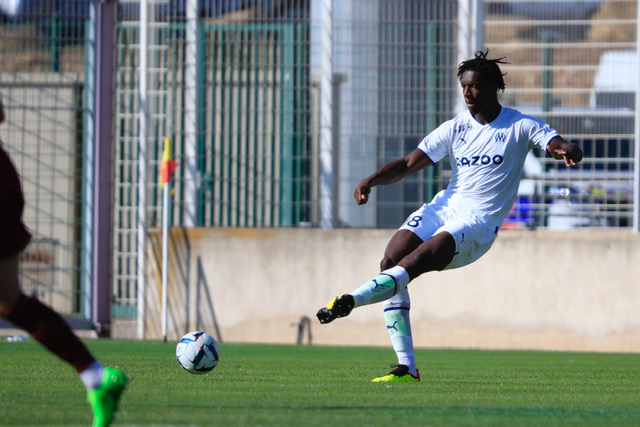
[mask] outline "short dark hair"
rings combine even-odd
[[[460,79],[463,73],[467,71],[474,71],[480,73],[496,86],[497,90],[505,91],[505,85],[503,77],[506,73],[503,74],[498,64],[508,64],[504,61],[505,57],[494,59],[487,59],[488,51],[487,48],[486,52],[480,51],[475,52],[475,57],[459,64],[457,74],[457,78]]]

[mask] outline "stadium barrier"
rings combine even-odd
[[[474,264],[457,270],[424,274],[410,284],[415,347],[446,348],[523,349],[613,352],[640,352],[640,319],[637,315],[637,303],[640,299],[639,275],[640,237],[621,230],[594,230],[589,232],[503,231],[490,252]],[[222,342],[296,343],[298,332],[296,325],[302,316],[312,317],[313,345],[349,345],[388,346],[389,340],[379,305],[359,308],[348,317],[322,326],[315,319],[315,312],[333,296],[352,290],[376,274],[385,245],[395,230],[380,229],[323,230],[319,229],[277,229],[173,228],[170,237],[168,339],[176,339],[188,330],[201,329],[217,335]],[[147,254],[149,258],[145,294],[145,339],[160,339],[161,312],[161,236],[159,230],[151,232]]]

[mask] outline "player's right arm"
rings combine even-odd
[[[367,178],[363,179],[354,191],[354,197],[358,205],[362,205],[368,202],[370,191],[374,186],[392,184],[400,181],[407,176],[434,164],[427,155],[419,149],[416,149],[404,157],[393,161],[386,164],[376,172]]]

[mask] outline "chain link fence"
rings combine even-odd
[[[539,153],[537,158],[531,160],[509,225],[516,228],[541,226],[560,230],[581,227],[628,227],[632,226],[635,98],[638,68],[636,48],[637,1],[604,1],[550,2],[542,0],[535,2],[486,1],[486,47],[497,57],[505,56],[510,64],[504,67],[507,88],[503,102],[522,111],[545,119],[567,139],[580,145],[586,155],[579,169],[570,170]]]
[[[9,152],[21,176],[26,202],[24,221],[33,234],[33,240],[21,255],[21,278],[24,291],[39,298],[64,313],[81,314],[83,302],[89,297],[81,286],[82,277],[88,274],[81,264],[83,225],[82,220],[83,122],[83,88],[85,67],[84,56],[84,28],[86,17],[86,5],[77,2],[58,7],[51,2],[2,2],[0,6],[0,90],[7,120],[0,128],[3,147]]]

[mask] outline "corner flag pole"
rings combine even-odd
[[[169,185],[171,177],[177,167],[177,163],[172,159],[171,138],[166,138],[164,142],[164,148],[160,174],[163,191],[162,226],[162,321],[161,329],[162,329],[163,342],[167,342],[167,334],[168,278],[168,242],[169,220],[169,202],[170,190]]]

